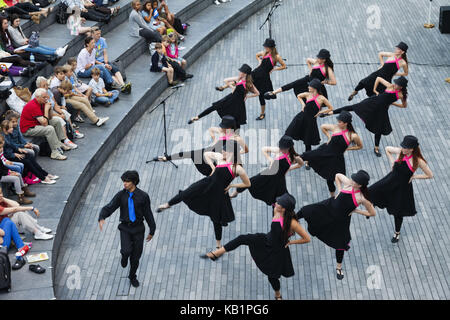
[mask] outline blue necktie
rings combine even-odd
[[[133,222],[136,220],[135,212],[134,203],[132,198],[133,194],[131,191],[129,194],[128,202],[129,216],[130,221]]]

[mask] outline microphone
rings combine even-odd
[[[184,86],[183,82],[182,84],[174,85],[176,86],[171,87],[171,89],[176,89],[180,88]]]

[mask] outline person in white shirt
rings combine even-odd
[[[91,101],[95,103],[103,104],[107,106],[111,105],[114,101],[118,99],[119,95],[119,90],[113,90],[108,92],[105,88],[104,80],[100,78],[100,71],[98,68],[94,68],[91,73],[92,77],[89,83],[89,85],[92,89]]]

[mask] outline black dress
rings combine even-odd
[[[262,233],[252,234],[247,235],[249,238],[249,247],[251,255],[257,266],[260,270],[270,278],[279,278],[281,275],[285,277],[290,277],[295,274],[292,262],[289,248],[285,248],[282,233],[282,226],[280,220],[273,220],[271,224],[271,228],[270,232],[266,234]]]
[[[358,207],[354,194],[360,191],[349,191],[341,190],[336,199],[332,197],[321,202],[305,206],[298,213],[308,222],[308,230],[310,234],[318,238],[327,245],[337,250],[347,250],[351,247],[349,245],[351,238],[350,227],[351,217],[350,213]]]
[[[331,140],[327,143],[322,144],[321,146],[314,150],[308,151],[302,154],[301,157],[304,161],[308,161],[308,165],[318,174],[326,180],[334,180],[337,173],[346,174],[344,155],[343,155],[350,143],[347,138],[346,134],[349,130],[344,130],[339,133],[333,134]]]
[[[308,83],[315,78],[320,80],[321,82],[326,79],[326,73],[324,73],[322,69],[326,65],[321,65],[317,66],[314,66],[309,74],[302,78],[281,87],[283,91],[287,91],[293,89],[296,97],[301,93],[308,92]],[[324,85],[322,84],[320,90],[319,90],[324,97],[328,98],[327,91]]]
[[[252,78],[255,86],[258,90],[260,94],[259,96],[260,104],[265,105],[264,95],[266,92],[273,91],[273,85],[270,76],[270,72],[274,68],[275,64],[273,63],[272,58],[270,54],[267,54],[262,60],[261,64],[256,68],[252,72]]]
[[[217,112],[221,118],[224,116],[229,115],[234,117],[238,126],[243,125],[247,123],[246,109],[245,105],[246,89],[246,84],[245,79],[236,84],[234,91],[226,96],[220,100],[213,103],[213,107],[216,108]]]
[[[302,140],[305,145],[318,145],[320,142],[320,136],[318,127],[317,122],[317,118],[314,116],[320,111],[321,105],[317,101],[317,96],[307,101],[303,111],[297,114],[291,122],[287,129],[286,128],[285,134],[291,137],[295,140]]]
[[[378,70],[372,73],[368,76],[360,81],[357,88],[361,90],[363,87],[366,91],[366,95],[370,97],[374,95],[373,89],[375,84],[376,78],[380,77],[389,82],[391,82],[392,78],[397,72],[400,68],[398,61],[402,60],[401,58],[399,59],[395,58],[395,60],[389,61],[384,63],[382,67]],[[377,91],[381,93],[385,91],[386,87],[382,84],[378,84]]]
[[[397,101],[399,97],[398,94],[399,91],[385,91],[377,96],[373,96],[366,99],[352,106],[353,111],[362,119],[365,124],[365,127],[371,132],[375,134],[389,135],[392,131],[389,115],[388,111],[390,106],[393,102]]]
[[[412,167],[409,162],[412,156],[410,158],[404,157],[402,161],[396,161],[391,172],[386,176],[368,188],[371,202],[376,206],[380,208],[387,208],[388,213],[397,217],[412,216],[416,215],[416,211],[413,190],[413,185],[409,181],[414,172]]]
[[[224,226],[235,219],[234,211],[233,210],[230,199],[229,194],[224,192],[225,189],[235,177],[232,171],[232,165],[230,164],[217,165],[213,174],[194,183],[187,188],[179,193],[181,199],[191,210],[200,215],[209,216],[214,223],[218,223]]]
[[[290,167],[291,163],[289,158],[289,154],[284,154],[284,155],[276,159],[269,168],[263,171],[254,177],[250,178],[251,186],[248,188],[253,198],[264,201],[267,205],[271,205],[276,202],[276,198],[287,192],[285,176]],[[237,191],[242,192],[246,190],[246,188],[238,188]]]

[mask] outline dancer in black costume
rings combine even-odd
[[[381,135],[389,135],[392,131],[388,111],[391,104],[400,108],[407,108],[407,86],[408,80],[402,76],[394,80],[394,85],[379,77],[375,80],[374,91],[377,95],[368,98],[356,104],[337,109],[327,114],[338,114],[343,111],[354,111],[363,121],[365,123],[365,127],[371,132],[375,134],[375,143],[374,152],[378,158],[382,156],[379,150]],[[382,93],[378,93],[375,89],[380,83],[384,85],[387,89]],[[397,99],[401,99],[402,103],[396,103]]]
[[[306,151],[310,151],[312,145],[318,145],[320,142],[320,136],[317,124],[317,116],[324,113],[332,111],[333,109],[327,98],[320,94],[321,87],[323,86],[318,79],[313,79],[308,85],[308,92],[301,93],[297,97],[302,106],[302,111],[295,116],[286,130],[285,135],[290,136],[295,140],[301,140],[304,142]],[[327,105],[328,109],[320,111],[320,110],[323,105]],[[306,98],[306,103],[302,100]]]
[[[253,80],[255,85],[260,93],[259,97],[259,101],[261,106],[261,112],[260,116],[255,119],[257,120],[263,120],[265,117],[265,111],[266,103],[264,97],[265,93],[273,90],[273,87],[270,75],[273,71],[283,70],[286,69],[286,65],[284,61],[277,51],[274,39],[267,38],[264,43],[264,51],[259,52],[255,55],[259,63],[258,67],[253,70],[252,75]],[[278,62],[281,66],[279,67],[275,67]]]
[[[286,186],[286,180],[285,176],[287,172],[301,167],[304,163],[296,152],[295,152],[293,139],[288,136],[283,136],[278,143],[279,147],[263,147],[262,150],[263,154],[270,163],[270,167],[250,179],[251,185],[248,189],[253,198],[264,201],[268,205],[273,205],[278,197],[288,192]],[[229,197],[234,198],[240,193],[246,190],[245,188],[239,188]],[[276,154],[276,159],[270,157],[269,153],[273,153]],[[295,162],[295,165],[290,165]]]
[[[394,76],[408,76],[408,62],[406,54],[408,47],[404,42],[400,42],[395,48],[395,52],[379,52],[378,56],[380,61],[381,65],[379,69],[360,81],[354,90],[349,97],[347,101],[351,101],[357,93],[361,90],[365,88],[367,96],[372,96],[376,93],[373,90],[375,82],[377,77],[380,77],[389,82],[391,82]],[[376,90],[381,93],[385,91],[386,87],[380,83],[376,89]],[[384,61],[384,57],[388,57],[386,61]],[[404,72],[398,72],[402,68]]]
[[[350,150],[357,150],[362,149],[362,141],[355,131],[352,124],[352,117],[350,113],[344,110],[337,118],[338,122],[337,124],[322,124],[321,129],[328,138],[328,142],[323,144],[315,150],[305,152],[301,155],[302,161],[307,161],[309,166],[313,168],[315,172],[319,174],[322,178],[326,179],[330,195],[333,196],[336,189],[334,182],[336,174],[339,173],[346,174],[344,155],[345,151]],[[352,143],[356,144],[350,147],[348,146]]]
[[[213,103],[212,106],[206,109],[197,116],[191,118],[188,122],[189,125],[216,110],[220,117],[227,115],[233,116],[236,120],[237,124],[237,128],[247,123],[247,119],[245,103],[246,99],[259,96],[259,92],[253,83],[251,74],[252,70],[247,64],[243,64],[239,70],[240,72],[239,76],[234,78],[227,78],[227,83],[226,87],[232,87],[233,92],[221,99]],[[254,95],[247,96],[250,91]]]
[[[386,153],[392,166],[392,171],[386,176],[368,188],[371,201],[374,205],[380,208],[387,208],[388,213],[394,216],[395,224],[395,230],[394,235],[391,241],[395,243],[399,241],[400,231],[404,216],[416,216],[416,211],[413,190],[412,179],[431,179],[433,174],[422,155],[417,138],[409,135],[405,136],[401,144],[401,148],[386,146]],[[419,175],[413,173],[420,167],[425,174]],[[395,161],[394,155],[399,155]]]
[[[279,279],[281,276],[290,277],[295,274],[292,263],[289,247],[291,245],[309,243],[310,237],[308,234],[295,218],[294,207],[295,209],[295,199],[287,193],[286,193],[276,199],[276,203],[273,212],[273,217],[270,230],[267,234],[262,233],[241,235],[218,249],[200,257],[215,261],[225,253],[234,250],[240,246],[245,245],[249,247],[250,253],[258,268],[266,275],[275,293],[275,300],[282,300],[280,289],[280,283]],[[295,232],[302,238],[297,240],[288,240]]]
[[[243,167],[238,163],[237,156],[239,152],[239,146],[236,141],[230,140],[224,146],[222,153],[205,152],[204,157],[206,161],[210,166],[212,170],[211,175],[200,180],[192,184],[185,190],[180,190],[178,194],[167,203],[159,206],[157,212],[160,212],[170,207],[183,201],[191,210],[200,215],[209,216],[213,223],[216,239],[216,247],[221,247],[222,227],[227,225],[235,219],[233,208],[229,197],[228,190],[233,187],[250,187],[250,181]],[[244,182],[239,184],[230,184],[237,175]],[[217,161],[216,167],[212,162]]]
[[[236,120],[231,116],[228,115],[223,117],[219,127],[212,127],[208,129],[209,132],[213,141],[211,145],[201,149],[189,151],[183,151],[171,155],[167,157],[163,156],[155,157],[153,161],[164,161],[186,159],[191,159],[193,162],[197,170],[202,174],[206,176],[210,175],[212,171],[210,166],[206,162],[203,156],[205,152],[216,152],[220,153],[224,144],[229,140],[235,140],[242,148],[240,154],[248,153],[248,147],[242,137],[240,137],[236,128]],[[216,133],[220,137],[216,138]]]
[[[335,75],[333,70],[334,66],[333,62],[330,58],[331,56],[329,51],[325,49],[321,49],[318,54],[316,59],[312,58],[307,58],[306,61],[310,73],[304,77],[290,83],[279,88],[274,91],[266,93],[264,96],[265,99],[276,99],[276,94],[283,92],[293,89],[294,93],[297,98],[300,93],[308,92],[308,83],[315,79],[319,79],[322,84],[320,90],[321,94],[326,98],[328,98],[327,91],[324,84],[331,85],[336,85],[336,80]]]
[[[337,279],[341,280],[345,277],[342,271],[342,265],[344,254],[350,248],[349,243],[351,239],[350,227],[351,219],[351,214],[354,212],[368,217],[375,216],[376,212],[368,198],[367,187],[370,177],[366,171],[360,170],[356,174],[352,174],[350,179],[342,174],[337,174],[335,179],[338,187],[338,196],[330,198],[321,202],[305,206],[298,211],[297,216],[298,219],[304,218],[308,224],[308,231],[311,235],[316,237],[330,247],[336,249],[336,257],[337,265],[336,269],[337,275]],[[357,209],[361,203],[368,211]]]

